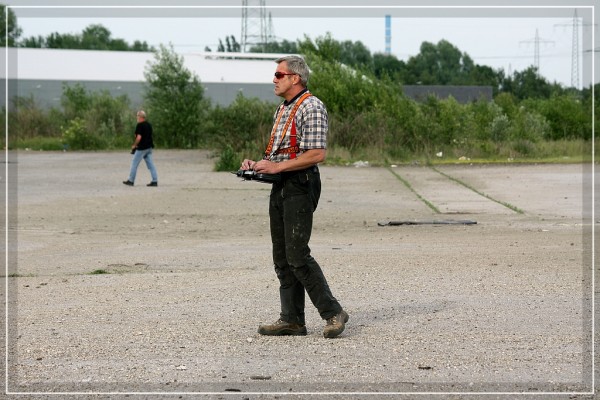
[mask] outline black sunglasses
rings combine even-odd
[[[298,75],[295,73],[289,73],[275,72],[274,76],[278,79],[280,79],[287,75]]]

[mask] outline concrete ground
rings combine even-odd
[[[8,156],[8,266],[2,291],[8,290],[6,393],[19,398],[92,397],[256,399],[261,398],[474,398],[592,398],[592,167],[576,164],[546,165],[486,165],[402,166],[387,168],[321,167],[323,191],[315,219],[311,248],[335,295],[351,316],[344,333],[334,340],[322,338],[323,322],[310,302],[307,306],[307,337],[262,337],[256,326],[279,318],[278,284],[271,262],[267,207],[270,185],[243,181],[227,172],[212,172],[214,162],[205,151],[155,151],[160,186],[146,187],[151,177],[141,163],[135,187],[124,186],[131,157],[126,153],[22,152]],[[390,221],[412,222],[406,225],[380,226]],[[473,221],[471,225],[433,221]]]

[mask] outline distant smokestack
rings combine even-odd
[[[385,53],[389,55],[390,53],[391,55],[391,16],[386,14],[385,19]]]

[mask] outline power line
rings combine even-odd
[[[552,41],[540,38],[539,33],[537,28],[536,27],[535,35],[536,36],[532,39],[522,41],[519,43],[534,43],[534,66],[536,67],[538,75],[540,72],[540,51],[539,47],[541,43],[542,44],[550,43],[554,44],[554,41]]]
[[[259,45],[263,45],[268,42],[268,38],[273,32],[266,33],[269,29],[267,22],[266,15],[265,0],[242,0],[242,19],[241,42],[241,52],[247,52],[252,46]]]
[[[577,9],[575,9],[573,18],[571,23],[567,24],[555,24],[554,26],[572,27],[572,40],[571,63],[571,86],[578,89],[580,88],[580,73],[579,60],[580,56],[579,45],[579,33],[580,31],[579,26],[583,27],[595,25],[596,24],[584,24],[580,22],[580,19],[577,14]]]

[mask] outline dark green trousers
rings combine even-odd
[[[281,319],[291,323],[305,324],[305,291],[323,319],[328,319],[341,312],[342,308],[332,294],[321,268],[317,262],[311,255],[310,249],[308,244],[311,236],[313,221],[313,214],[317,206],[321,190],[320,176],[317,168],[313,167],[303,171],[283,174],[282,183],[274,184],[271,192],[269,205],[270,227],[273,249],[273,260],[276,273],[280,283]]]

